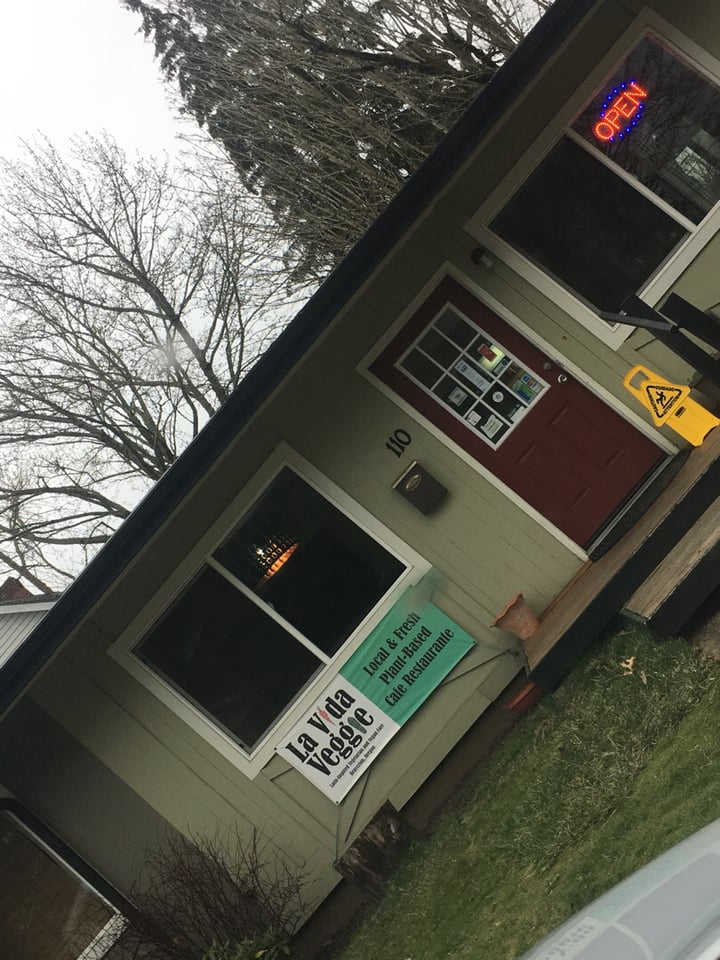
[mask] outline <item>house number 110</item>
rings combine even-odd
[[[387,449],[394,453],[397,457],[401,456],[405,449],[411,442],[411,436],[405,429],[397,429],[389,438],[385,445]]]

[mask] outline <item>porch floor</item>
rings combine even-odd
[[[589,561],[540,615],[540,626],[533,636],[523,644],[529,667],[529,679],[548,691],[553,689],[611,621],[649,580],[656,569],[658,574],[645,593],[671,595],[673,583],[683,581],[695,555],[712,565],[712,571],[705,570],[703,582],[709,591],[720,582],[720,565],[713,550],[720,535],[720,511],[712,508],[720,492],[720,428],[715,428],[700,446],[693,449],[683,466],[657,499],[610,551],[597,561]],[[698,606],[704,597],[696,598],[697,589],[688,591],[684,608],[696,600]],[[694,549],[697,533],[707,548],[703,551]],[[641,613],[635,617],[655,624]],[[673,613],[676,622],[680,614],[676,608]]]

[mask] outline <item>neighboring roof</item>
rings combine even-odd
[[[41,621],[45,615],[52,607],[53,601],[43,597],[34,597],[16,601],[6,601],[0,604],[0,671],[11,658]]]
[[[390,252],[447,181],[457,172],[479,141],[599,0],[557,0],[418,170],[245,377],[228,400],[118,529],[114,536],[70,586],[0,672],[0,712],[7,708],[121,574],[127,561],[151,539],[218,456],[238,434],[373,271]]]
[[[46,593],[38,595],[31,595],[19,598],[6,600],[0,600],[0,615],[16,608],[29,607],[35,607],[45,609],[50,609],[54,603],[61,595],[60,593]]]
[[[0,602],[30,597],[33,595],[24,586],[19,579],[12,577],[7,577],[4,583],[0,585]]]

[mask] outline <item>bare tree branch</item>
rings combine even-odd
[[[129,160],[111,139],[78,139],[71,159],[63,158],[46,140],[27,145],[21,162],[0,161],[0,448],[0,564],[36,586],[60,585],[108,538],[148,486],[160,478],[290,316],[302,294],[289,295],[276,229],[256,200],[239,192],[234,172],[220,163],[173,171],[166,161]]]

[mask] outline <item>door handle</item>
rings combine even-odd
[[[564,373],[562,372],[557,375],[557,383],[562,384],[566,383],[569,377]],[[543,364],[543,371],[548,372],[552,370],[553,366],[552,362],[546,360]]]

